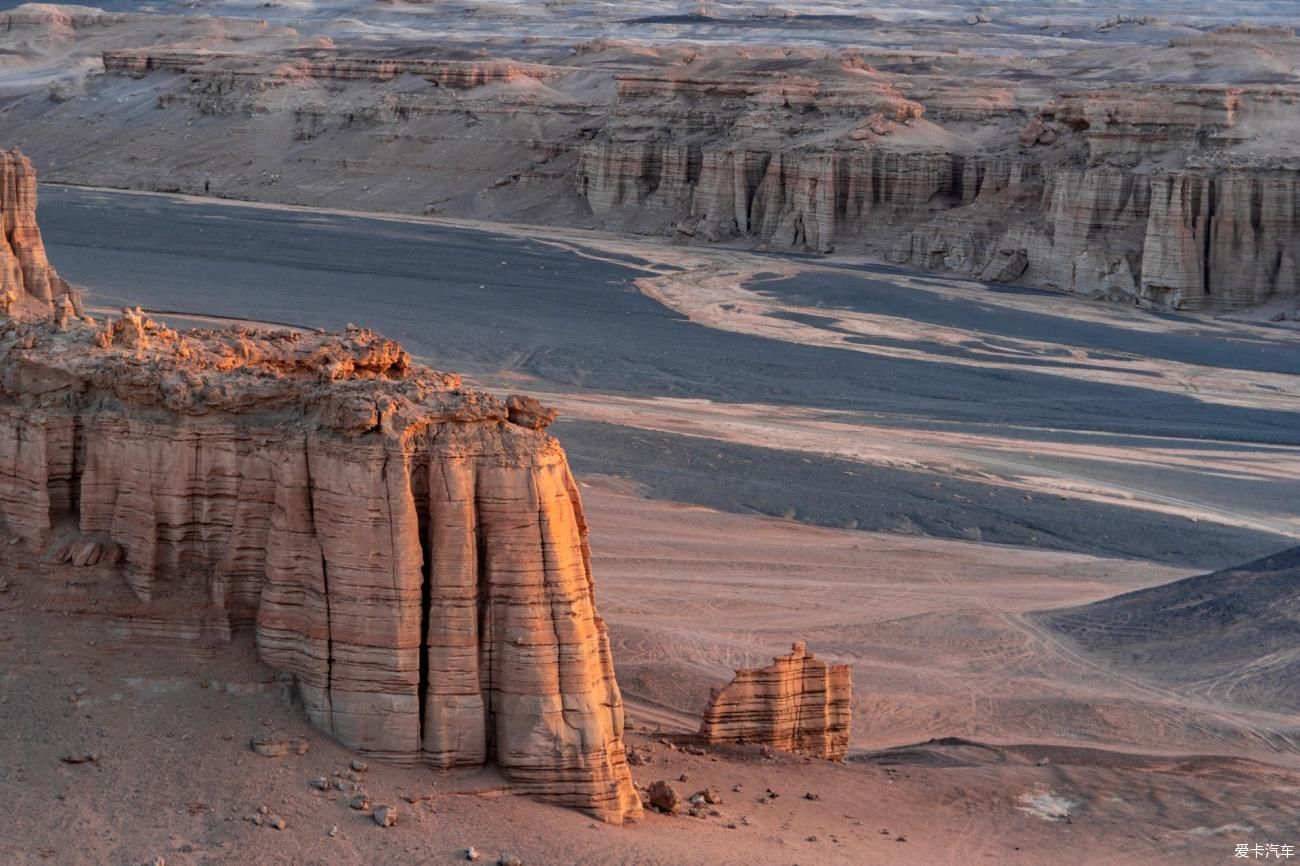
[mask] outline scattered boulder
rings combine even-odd
[[[682,807],[680,795],[668,782],[661,780],[652,783],[648,790],[648,804],[663,814],[676,815],[680,813]]]
[[[385,828],[394,826],[397,822],[397,809],[395,805],[389,805],[385,804],[375,808],[372,816],[376,824]]]
[[[1013,282],[1021,277],[1028,268],[1028,255],[1025,249],[998,248],[982,272],[981,279],[988,282],[1005,283]]]
[[[357,795],[350,800],[348,804],[351,809],[361,811],[370,809],[371,805],[371,801],[364,795]]]

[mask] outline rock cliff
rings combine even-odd
[[[807,652],[803,643],[795,643],[789,655],[775,657],[772,666],[739,670],[731,683],[724,688],[713,690],[701,724],[700,735],[709,743],[762,743],[782,750],[806,753],[830,760],[843,760],[847,753],[851,712],[851,675],[847,665],[831,665]]]
[[[100,326],[76,317],[0,321],[0,535],[18,539],[29,554],[95,567],[104,580],[124,580],[138,600],[128,615],[138,624],[173,640],[252,627],[261,659],[292,675],[311,721],[354,749],[388,760],[448,767],[496,763],[518,790],[582,809],[616,824],[641,812],[622,746],[623,712],[605,624],[596,612],[586,526],[577,489],[559,443],[542,430],[554,415],[531,399],[502,400],[463,388],[458,377],[415,366],[398,344],[361,329],[333,335],[244,329],[173,331],[130,309]]]
[[[65,302],[80,306],[76,294],[49,264],[36,220],[36,176],[30,161],[17,150],[0,151],[0,226],[3,230],[3,237],[0,241],[0,317],[26,317],[48,315]]]
[[[1230,26],[1203,30],[1157,22],[1120,21],[1069,33],[991,29],[953,33],[914,22],[903,33],[860,23],[853,36],[737,45],[700,33],[701,41],[513,40],[406,39],[393,30],[381,45],[345,27],[334,37],[223,19],[171,18],[164,38],[159,15],[56,13],[51,6],[0,14],[0,33],[28,64],[0,112],[66,181],[319,205],[567,225],[670,236],[682,243],[751,242],[777,251],[869,253],[907,266],[1163,307],[1218,311],[1300,296],[1296,107],[1300,105],[1300,40],[1290,28]],[[51,86],[42,75],[53,67],[70,71]]]

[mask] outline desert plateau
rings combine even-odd
[[[91,6],[0,2],[0,791],[6,804],[0,866],[426,866],[890,866],[1288,862],[1300,850],[1300,9],[1282,0],[807,2],[320,0],[104,0]]]

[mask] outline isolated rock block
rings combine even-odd
[[[701,724],[700,735],[709,743],[757,743],[786,751],[806,753],[830,760],[842,760],[847,753],[851,712],[851,675],[847,665],[830,665],[807,652],[803,643],[795,643],[789,655],[775,657],[772,665],[763,668],[739,670],[731,683],[724,688],[713,690]]]

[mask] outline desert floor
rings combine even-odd
[[[1037,624],[1029,612],[1084,603],[1296,546],[1300,479],[1300,353],[1291,330],[1235,320],[1149,314],[1052,295],[907,274],[866,262],[820,263],[727,250],[686,250],[625,238],[45,187],[40,217],[54,266],[85,289],[98,316],[130,300],[173,322],[251,320],[317,328],[359,323],[401,339],[420,359],[492,388],[537,394],[563,410],[558,434],[579,474],[592,530],[599,607],[610,624],[642,783],[667,778],[685,794],[710,785],[724,794],[715,818],[654,816],[624,829],[508,795],[494,775],[373,766],[360,775],[373,801],[399,804],[399,826],[385,831],[309,781],[347,768],[350,755],[304,722],[273,672],[257,664],[245,639],[186,653],[151,643],[146,626],[106,615],[124,609],[124,589],[96,578],[100,570],[0,563],[0,698],[8,728],[0,743],[0,780],[11,793],[0,863],[97,863],[449,863],[472,844],[490,861],[507,849],[528,864],[1228,863],[1236,843],[1300,843],[1300,742],[1295,718],[1181,692],[1088,657]],[[743,748],[702,750],[689,745],[702,700],[738,666],[761,663],[796,640],[855,669],[851,759],[837,766]],[[248,750],[248,739],[271,733],[310,741],[308,754],[266,759]],[[282,832],[249,820],[261,804],[288,823]]]

